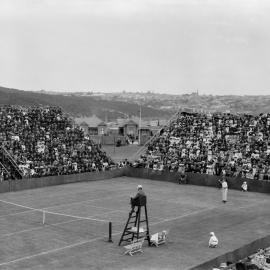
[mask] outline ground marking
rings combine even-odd
[[[27,206],[21,205],[13,202],[2,200],[0,200],[0,202],[1,202],[12,205],[22,208],[29,209],[29,210],[14,213],[8,214],[2,215],[1,214],[0,219],[6,217],[11,216],[18,215],[22,213],[25,213],[35,211],[40,211],[49,209],[63,206],[67,206],[76,204],[80,204],[85,202],[89,202],[101,200],[104,200],[103,196],[102,198],[99,198],[87,200],[77,202],[62,204],[52,206],[39,209],[34,208]],[[121,196],[114,197],[110,197],[111,199],[114,198],[119,198],[124,196],[126,195],[119,195]],[[104,208],[106,210],[113,210],[108,208],[106,208],[108,209]],[[96,206],[92,206],[96,208],[98,207]],[[122,210],[117,210],[120,211]],[[90,206],[91,208],[91,205]]]
[[[160,223],[165,222],[176,220],[185,217],[190,216],[194,214],[205,212],[209,210],[218,209],[223,208],[223,204],[215,207],[212,207],[196,211],[194,211],[190,213],[185,214],[177,217],[164,219],[163,220],[152,223],[151,224],[151,225],[155,225]],[[269,200],[265,200],[263,201],[262,201],[255,203],[237,207],[236,209],[230,209],[230,211],[235,211],[239,209],[242,209],[250,207],[260,205],[258,204],[263,204],[267,202],[269,202]]]
[[[100,237],[92,239],[89,240],[76,243],[58,248],[45,251],[35,254],[23,257],[17,259],[2,263],[0,263],[0,266],[7,265],[18,262],[31,259],[36,257],[45,255],[67,249],[72,248],[78,246],[85,245],[83,244],[94,242],[105,238],[103,237]],[[182,218],[187,216],[187,214],[181,216],[178,216],[177,218],[167,219],[159,222],[151,223],[150,222],[150,226],[169,221]],[[112,236],[118,235],[123,232],[121,231],[111,234],[114,235]],[[201,212],[209,210],[212,210],[212,208],[204,210],[201,210]],[[188,215],[190,215],[194,214],[194,212],[193,212]],[[198,212],[197,210],[196,213]]]
[[[45,226],[50,226],[47,224],[42,225],[44,226],[40,226],[29,229],[22,230],[20,231],[16,231],[12,233],[5,234],[0,236],[0,238],[8,237],[13,235],[20,234],[26,232],[30,232],[36,230],[38,230],[44,227]],[[56,223],[52,224],[49,225],[54,226],[52,225],[56,226],[61,224],[70,223],[76,221],[78,221],[78,219],[74,219],[69,221]]]
[[[35,210],[24,210],[26,211],[17,212],[9,214],[1,215],[0,214],[0,219],[2,219],[9,216],[13,216],[25,213],[32,212]]]
[[[41,209],[48,209],[55,208],[63,206],[67,206],[79,204],[87,202],[91,202],[100,200],[104,200],[104,197],[102,197],[100,198],[92,199],[80,201],[69,203],[55,205],[43,208]],[[123,197],[127,195],[118,195],[120,196],[106,198],[106,199],[110,199]],[[90,206],[91,208],[91,205]]]
[[[0,200],[0,202],[1,202],[12,205],[23,208],[31,210],[38,210],[35,208],[31,207],[22,205],[8,201],[2,200]]]
[[[192,215],[204,212],[215,209],[219,208],[217,207],[211,207],[213,208],[208,208],[201,210],[195,211],[185,214],[183,214],[183,215],[172,218],[163,219],[160,221],[154,222],[150,224],[152,225],[156,225],[162,223],[176,220],[182,218],[189,216],[193,216]]]
[[[101,214],[97,214],[97,215],[90,216],[85,218],[78,218],[66,221],[55,223],[50,224],[46,224],[29,229],[27,229],[19,231],[14,231],[16,232],[1,235],[0,238],[7,237],[14,235],[19,234],[26,232],[30,232],[36,230],[43,229],[44,226],[48,227],[51,226],[55,226],[63,224],[66,224],[87,219],[89,220],[93,220],[95,221],[97,219],[89,219],[95,217],[95,216],[99,216]],[[115,212],[115,209],[114,211],[110,211],[106,213],[103,215]],[[98,220],[96,221],[100,221],[102,220]],[[108,222],[110,221],[106,221],[104,222]]]
[[[128,211],[120,210],[115,210],[108,208],[101,207],[92,205],[89,205],[89,207],[99,208],[101,209],[110,210],[108,212],[87,217],[83,217],[71,215],[63,213],[59,213],[55,212],[45,211],[45,213],[55,214],[68,217],[77,218],[72,220],[68,221],[51,224],[49,225],[55,225],[65,224],[73,222],[80,220],[88,219],[93,221],[108,222],[110,221],[108,220],[94,219],[93,217],[104,215],[115,212],[124,212],[126,213]],[[42,213],[42,210],[50,209],[56,207],[60,206],[60,205],[52,206],[40,209],[36,209],[28,206],[24,206],[11,202],[3,200],[0,200],[0,202],[1,202],[25,208],[30,210],[23,211],[23,212],[6,215],[2,216],[3,218],[9,216],[18,215],[22,213],[38,211]],[[42,229],[42,226],[38,226],[33,228],[19,231],[16,231],[12,233],[5,234],[0,236],[0,238],[14,235],[26,232],[34,231],[35,230]],[[96,199],[88,200],[66,204],[64,206],[68,206],[72,204],[79,204],[90,201],[95,201],[100,200],[105,198],[98,198]],[[114,197],[112,198],[117,198],[122,197],[127,195],[119,195],[121,196]],[[154,217],[152,217],[157,219],[162,220],[162,218]],[[64,205],[62,203],[61,206]]]
[[[103,237],[99,237],[97,238],[91,239],[89,240],[76,243],[58,248],[45,251],[35,254],[27,256],[13,260],[7,262],[1,263],[0,262],[0,266],[7,265],[30,259],[32,259],[32,258],[57,252],[63,250],[71,248],[78,246],[85,245],[83,244],[94,242],[105,238]],[[197,211],[191,212],[191,213],[168,219],[164,219],[164,220],[152,223],[150,223],[150,227],[152,225],[157,225],[157,224],[171,221],[175,220],[189,216],[202,212],[205,212],[211,210],[221,208],[219,207],[212,207],[214,208],[209,208]],[[238,207],[237,209],[242,208],[240,209],[250,207],[252,205],[247,205],[247,206]],[[265,201],[257,203],[253,204],[252,203],[253,206],[256,205],[263,203],[265,203]],[[114,236],[119,234],[123,232],[122,231],[120,232],[116,232],[111,235],[115,235]]]
[[[0,266],[8,265],[11,264],[16,263],[22,261],[28,260],[39,256],[46,255],[48,254],[57,252],[62,250],[69,249],[74,247],[81,246],[85,244],[93,242],[104,239],[104,237],[97,237],[99,238],[95,238],[88,240],[79,242],[69,245],[53,249],[45,251],[31,255],[23,257],[13,260],[1,263],[0,262]],[[118,232],[111,235],[116,235],[120,233],[121,232]]]

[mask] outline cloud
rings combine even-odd
[[[191,7],[200,5],[198,0],[125,0],[0,0],[1,7],[0,12],[1,16],[25,16],[23,15],[43,16],[55,14],[85,14],[101,16],[131,16],[141,14],[155,14],[174,13],[181,10],[184,7]]]
[[[211,89],[224,88],[228,89],[243,88],[247,89],[266,88],[269,84],[269,71],[270,56],[269,52],[270,38],[268,27],[270,23],[269,10],[270,1],[260,0],[228,0],[224,1],[210,0],[0,0],[0,29],[1,37],[5,42],[0,43],[0,58],[2,62],[0,69],[2,83],[14,87],[29,89],[49,88],[76,89],[96,88],[101,89],[163,89]]]

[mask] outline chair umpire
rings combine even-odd
[[[133,210],[135,206],[145,206],[146,204],[146,195],[141,185],[138,185],[137,190],[138,190],[137,194],[133,197],[131,197],[130,203],[131,205],[131,207]]]

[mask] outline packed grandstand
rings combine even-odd
[[[4,106],[0,108],[0,138],[2,154],[10,155],[19,168],[23,177],[40,177],[45,176],[78,173],[109,169],[113,162],[101,149],[99,145],[93,143],[89,137],[84,135],[83,131],[79,128],[72,125],[71,119],[66,116],[60,108],[56,107],[32,107],[10,106]],[[0,174],[1,180],[6,180],[12,177],[14,168],[7,163],[1,163]]]
[[[134,165],[160,171],[191,172],[215,175],[224,174],[229,177],[240,177],[259,180],[270,180],[270,114],[261,114],[257,116],[247,115],[236,115],[220,113],[204,114],[180,112],[177,117],[161,130],[160,134],[148,143],[147,150]],[[2,151],[7,151],[18,166],[23,177],[36,177],[96,171],[108,170],[115,165],[110,157],[82,131],[79,127],[75,127],[69,117],[65,115],[59,107],[40,107],[2,106],[0,110],[0,138]],[[7,164],[0,163],[1,180],[12,178],[12,167]]]
[[[137,166],[149,168],[155,170],[177,172],[186,172],[203,173],[213,175],[218,175],[223,174],[229,177],[239,177],[260,180],[270,180],[270,114],[261,114],[257,116],[247,115],[234,115],[225,113],[203,114],[181,112],[177,118],[161,131],[160,136],[155,137],[149,144],[145,153],[138,162]]]
[[[270,248],[265,248],[267,249],[260,249],[255,253],[245,258],[234,263],[230,262],[225,262],[221,263],[218,267],[213,268],[213,270],[223,270],[221,269],[230,270],[242,270],[249,269],[266,270],[270,269]]]

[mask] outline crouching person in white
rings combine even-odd
[[[214,248],[218,246],[218,240],[214,233],[215,232],[211,232],[210,234],[209,245],[210,248]]]
[[[246,192],[248,190],[248,186],[246,181],[245,180],[241,186],[241,190],[244,192]]]

